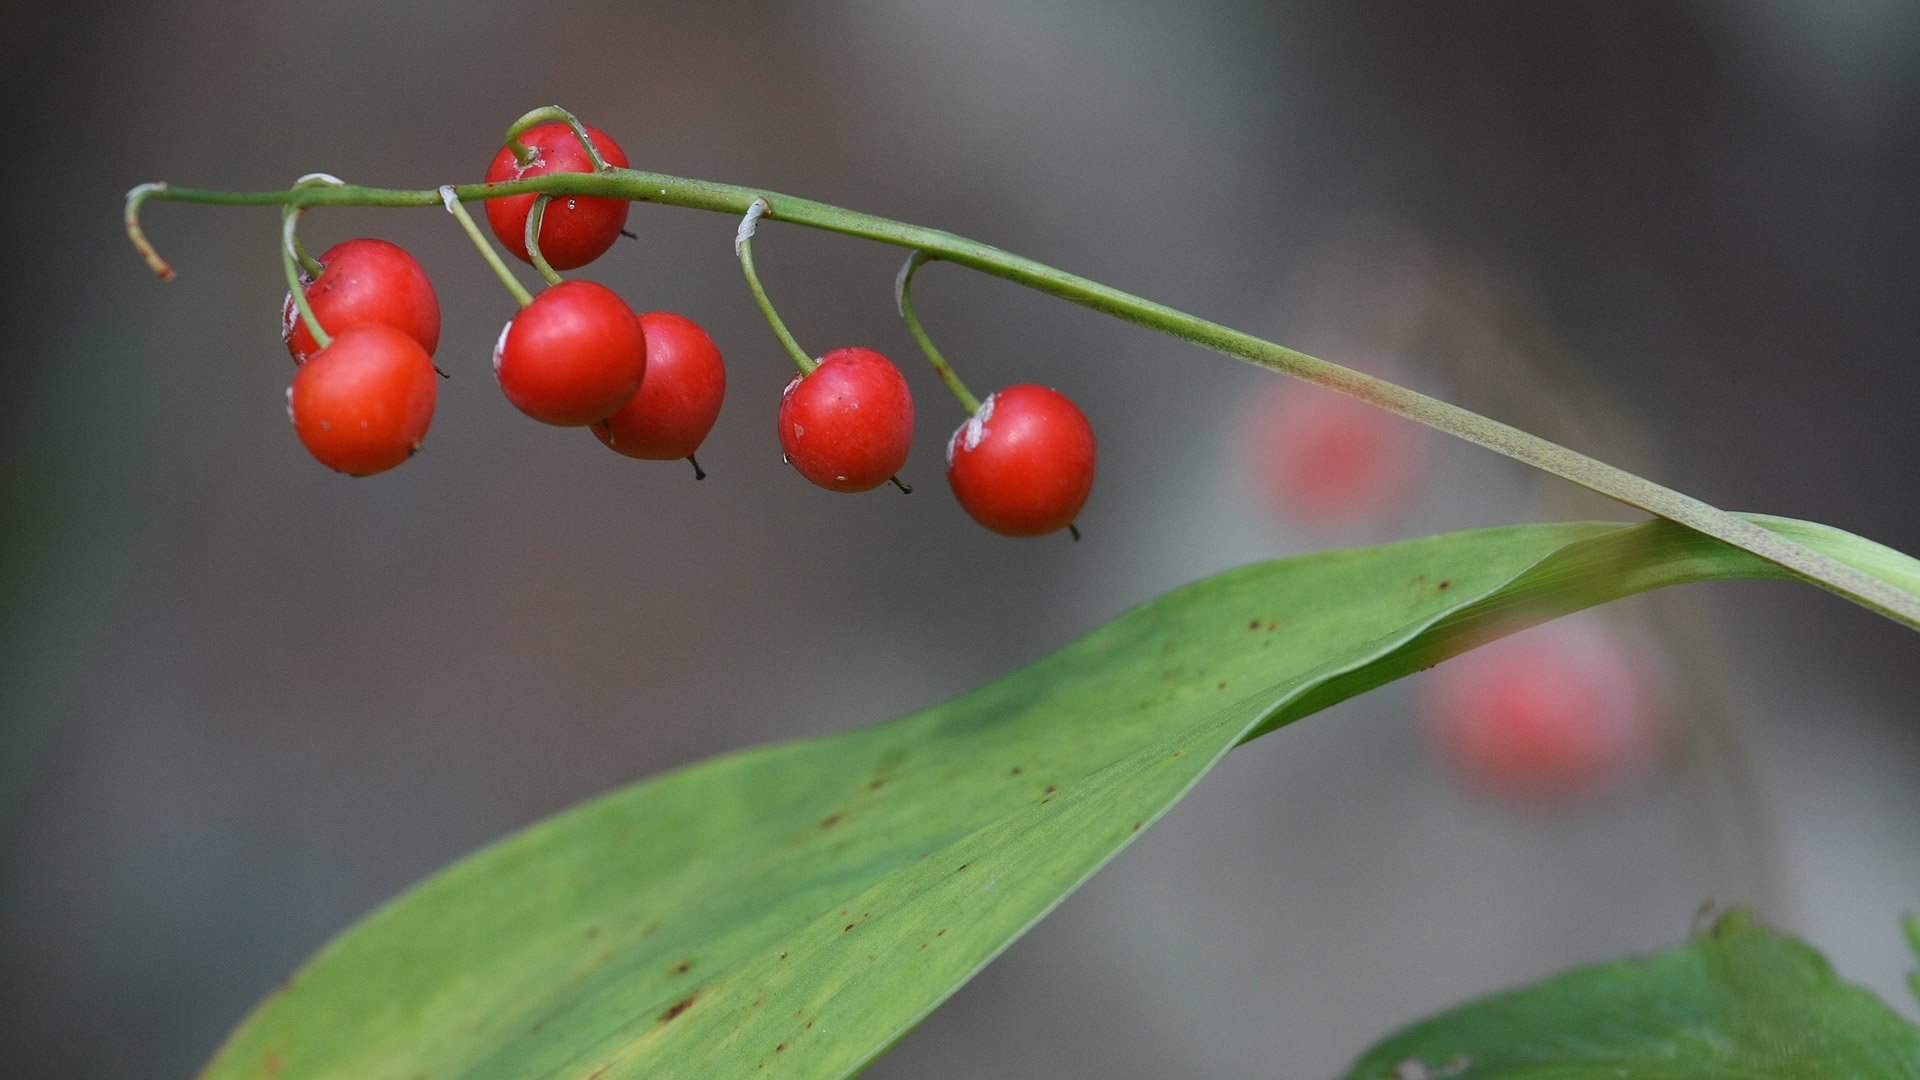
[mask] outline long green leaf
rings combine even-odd
[[[488,1080],[849,1076],[876,1057],[1159,816],[1238,742],[1508,630],[1634,591],[1707,578],[1782,576],[1777,566],[1666,521],[1637,525],[1514,526],[1283,560],[1224,573],[1142,605],[1049,658],[949,703],[879,726],[721,757],[638,784],[535,826],[441,873],[344,934],[255,1012],[208,1067],[209,1080]],[[1911,594],[1920,594],[1920,563],[1833,529],[1755,518]]]
[[[1581,968],[1542,983],[1468,1004],[1391,1036],[1367,1052],[1346,1080],[1405,1080],[1410,1077],[1458,1080],[1897,1080],[1920,1079],[1920,1029],[1902,1019],[1870,992],[1840,980],[1823,957],[1804,943],[1761,927],[1745,912],[1735,911],[1685,945],[1651,957]]]

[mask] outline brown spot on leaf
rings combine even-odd
[[[948,932],[947,928],[942,928],[936,932],[936,937],[944,936]]]
[[[1132,832],[1139,832],[1143,827],[1143,821],[1136,821],[1132,827]]]
[[[787,1047],[787,1043],[781,1043],[776,1046],[776,1053],[784,1052]]]
[[[689,972],[694,962],[690,959],[684,959],[674,967],[672,973],[676,975],[685,974]]]
[[[867,786],[867,791],[877,791],[886,785],[888,781],[886,777],[875,777]]]
[[[850,932],[854,927],[858,923],[848,923],[843,929],[843,933]]]
[[[1438,584],[1437,588],[1442,591],[1449,589],[1451,584],[1451,580],[1444,580]]]
[[[1217,684],[1217,690],[1223,690],[1227,689],[1228,683],[1224,679]]]
[[[658,1022],[663,1023],[671,1021],[692,1007],[696,1000],[696,996],[690,996],[670,1006],[658,1016]]]
[[[1024,771],[1022,766],[1016,765],[1011,768],[1010,773],[1011,776],[1020,776]]]
[[[1051,795],[1059,789],[1054,785],[1047,785],[1043,790],[1043,794]]]
[[[818,829],[827,830],[832,828],[844,820],[844,815],[837,812],[829,815],[819,823]]]
[[[1248,627],[1249,631],[1255,631],[1259,630],[1261,623],[1261,622],[1258,618],[1251,620]]]

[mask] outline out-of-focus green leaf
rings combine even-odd
[[[1701,578],[1781,576],[1778,567],[1668,522],[1639,525],[1514,526],[1295,558],[1226,572],[1138,607],[1049,658],[953,701],[890,723],[714,759],[625,789],[535,826],[452,867],[375,913],[324,950],[247,1020],[207,1069],[208,1080],[577,1080],[849,1076],[880,1054],[1168,808],[1236,743],[1506,631],[1633,592]],[[1920,592],[1920,563],[1831,529],[1762,521],[1912,592]]]
[[[1485,998],[1410,1027],[1372,1048],[1346,1080],[1735,1080],[1908,1080],[1920,1076],[1920,1032],[1868,991],[1842,981],[1819,953],[1796,939],[1762,928],[1746,912],[1734,911],[1685,945],[1650,957],[1581,968],[1530,987]]]

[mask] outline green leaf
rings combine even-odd
[[[1920,1032],[1868,991],[1840,980],[1823,957],[1802,942],[1759,926],[1748,913],[1734,910],[1688,944],[1651,957],[1577,969],[1534,986],[1485,998],[1404,1030],[1370,1049],[1346,1080],[1439,1080],[1696,1080],[1700,1078],[1855,1080],[1920,1077]]]
[[[1909,945],[1915,956],[1916,964],[1920,966],[1920,917],[1909,916],[1903,921]],[[1909,974],[1909,985],[1917,1001],[1920,1001],[1920,967]]]
[[[439,874],[345,933],[255,1011],[208,1068],[208,1080],[486,1080],[850,1075],[875,1058],[1158,817],[1238,742],[1511,629],[1631,592],[1704,578],[1783,575],[1777,566],[1666,521],[1636,525],[1514,526],[1283,560],[1224,573],[1142,605],[1045,660],[951,702],[883,725],[720,757],[619,791],[528,829]],[[1761,523],[1919,594],[1920,563],[1835,530],[1767,519]]]

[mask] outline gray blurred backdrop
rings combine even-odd
[[[740,283],[726,218],[644,205],[592,278],[706,324],[730,361],[731,391],[697,485],[684,465],[636,463],[514,413],[486,366],[511,302],[441,212],[343,209],[308,216],[309,244],[379,234],[413,249],[437,280],[447,321],[438,361],[451,372],[425,453],[390,476],[349,482],[306,459],[285,422],[274,213],[151,203],[147,227],[181,277],[154,282],[119,233],[120,196],[140,180],[267,189],[313,169],[404,187],[478,178],[507,123],[529,107],[560,102],[617,136],[639,166],[756,184],[957,230],[1337,359],[1386,354],[1413,383],[1633,464],[1719,505],[1816,518],[1919,552],[1920,8],[1898,0],[1453,4],[860,0],[817,3],[28,3],[9,7],[0,60],[8,106],[0,223],[0,553],[0,1077],[187,1077],[252,1003],[331,934],[396,891],[486,841],[608,788],[717,751],[880,720],[1004,673],[1162,589],[1240,562],[1314,547],[1556,515],[1613,513],[1482,452],[1438,446],[1431,482],[1405,516],[1338,536],[1286,528],[1253,504],[1232,431],[1238,405],[1269,375],[1004,284],[938,265],[921,276],[921,313],[977,389],[1032,379],[1067,388],[1096,423],[1104,456],[1083,542],[1002,540],[972,526],[944,492],[938,452],[959,413],[916,360],[891,308],[894,250],[775,224],[757,247],[770,290],[811,349],[866,342],[900,358],[921,400],[912,497],[815,491],[780,463],[771,422],[788,367]],[[1904,997],[1897,916],[1920,905],[1920,638],[1813,589],[1778,584],[1693,587],[1662,609],[1698,648],[1661,661],[1692,679],[1667,767],[1624,794],[1545,814],[1479,801],[1434,767],[1410,718],[1418,686],[1388,687],[1253,745],[872,1070],[873,1077],[1327,1077],[1388,1028],[1476,993],[1682,938],[1699,903],[1752,901],[1887,997]]]

